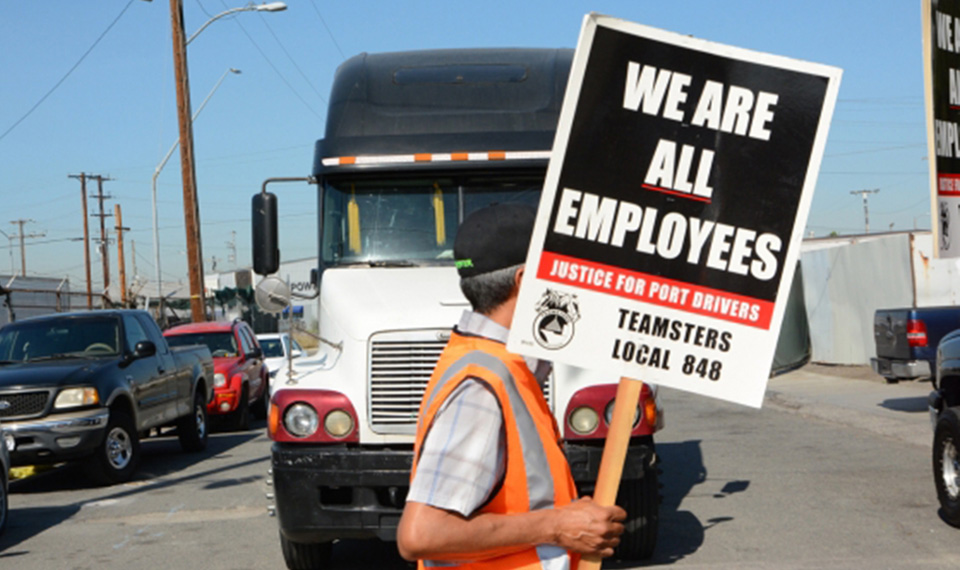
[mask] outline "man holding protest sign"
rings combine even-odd
[[[515,306],[536,211],[520,204],[501,204],[478,210],[463,220],[455,240],[454,251],[463,292],[473,307],[460,321],[440,359],[425,392],[418,422],[412,482],[397,534],[399,553],[408,560],[453,562],[463,566],[504,569],[517,568],[573,568],[578,555],[611,556],[623,530],[624,511],[618,507],[602,507],[588,498],[576,500],[576,488],[560,443],[561,436],[540,388],[550,371],[549,363],[509,353],[504,346]]]

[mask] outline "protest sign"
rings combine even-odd
[[[923,4],[923,38],[928,142],[929,166],[933,222],[932,226],[937,245],[936,251],[939,257],[960,257],[960,124],[958,120],[960,116],[960,0],[925,0]]]
[[[760,407],[839,85],[840,69],[722,45],[593,14],[586,16],[573,63],[508,345],[511,351],[660,384],[756,407]]]

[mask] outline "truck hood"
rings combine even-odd
[[[326,331],[329,324],[354,340],[365,341],[371,333],[389,330],[403,330],[453,327],[469,304],[460,292],[457,271],[452,267],[372,268],[363,267],[346,267],[327,270],[323,273],[321,299],[321,326]],[[324,322],[328,317],[333,323]]]
[[[215,373],[225,374],[228,380],[231,373],[236,369],[240,362],[240,357],[217,357],[213,359]]]
[[[114,363],[113,359],[71,359],[62,360],[19,363],[8,364],[0,366],[0,389],[25,386],[30,387],[54,387],[83,384],[87,382],[101,369]]]

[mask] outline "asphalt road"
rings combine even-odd
[[[811,568],[861,569],[951,567],[960,566],[960,531],[943,523],[938,516],[930,465],[930,426],[920,403],[930,386],[890,386],[896,418],[872,417],[869,422],[850,421],[839,402],[825,413],[817,398],[825,391],[850,392],[850,385],[835,381],[800,398],[784,390],[759,411],[667,390],[663,391],[667,425],[658,440],[664,482],[659,543],[655,558],[641,567],[782,569]],[[265,513],[269,443],[260,422],[247,432],[214,434],[205,454],[183,455],[175,438],[146,440],[141,468],[133,483],[103,488],[90,485],[76,468],[66,467],[13,484],[9,527],[0,541],[0,567],[20,570],[79,569],[209,569],[284,568],[275,520]],[[391,544],[351,540],[334,547],[333,569],[410,569],[398,556]],[[925,430],[921,436],[898,437],[893,431]],[[633,568],[639,565],[608,561],[605,568]],[[881,396],[886,388],[874,386]]]

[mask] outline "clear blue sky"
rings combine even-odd
[[[800,2],[689,0],[440,2],[435,0],[326,2],[322,0],[288,0],[288,11],[276,13],[246,12],[215,21],[190,44],[188,61],[194,111],[230,66],[243,72],[227,76],[193,125],[204,254],[208,274],[215,257],[219,271],[250,264],[249,200],[267,177],[309,175],[314,141],[323,134],[326,100],[336,66],[355,53],[453,47],[575,47],[583,15],[593,11],[705,39],[843,68],[844,76],[807,229],[817,236],[864,231],[862,199],[850,191],[879,188],[869,199],[871,231],[930,228],[923,94],[920,0],[808,0]],[[0,32],[0,230],[14,236],[12,220],[31,219],[23,231],[42,236],[26,240],[27,273],[70,278],[73,291],[84,289],[82,226],[80,182],[68,177],[83,172],[107,176],[108,211],[120,203],[126,234],[128,280],[134,271],[152,281],[154,274],[150,187],[154,170],[178,136],[168,0],[47,0],[4,3]],[[159,226],[164,281],[187,280],[179,154],[175,153],[159,177]],[[294,259],[316,255],[315,200],[308,185],[279,188],[284,217],[281,232],[283,258]],[[188,35],[216,14],[244,4],[243,0],[183,0]],[[0,234],[0,275],[21,266],[18,246],[9,256],[9,241]],[[91,252],[95,285],[100,282],[100,264],[95,250]],[[111,245],[111,274],[116,281],[116,245]],[[229,262],[230,242],[236,243],[237,263]],[[99,235],[99,220],[90,218],[92,235]]]

